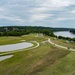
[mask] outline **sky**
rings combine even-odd
[[[71,28],[75,28],[75,0],[0,0],[0,26],[39,26],[54,27],[60,27]]]

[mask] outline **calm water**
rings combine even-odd
[[[75,35],[71,33],[68,31],[62,31],[58,32],[54,32],[54,34],[58,36],[62,36],[66,37],[75,38]]]
[[[4,52],[17,50],[27,48],[33,46],[33,44],[31,43],[26,42],[22,42],[22,43],[15,44],[5,45],[1,45],[0,48],[0,52]]]
[[[13,55],[7,55],[5,56],[0,56],[0,61],[2,61],[9,58],[13,57]]]

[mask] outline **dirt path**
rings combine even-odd
[[[68,49],[68,47],[63,46],[53,43],[50,38],[48,38],[48,42],[53,45],[58,47],[66,49],[73,51],[75,51],[75,49],[70,48]]]

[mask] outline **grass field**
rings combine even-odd
[[[14,53],[11,54],[15,55],[11,58],[5,60],[1,62],[0,63],[0,75],[75,75],[75,52],[70,52],[72,51],[62,49],[54,46],[47,42],[43,43],[42,42],[47,40],[47,39],[46,35],[44,38],[44,36],[42,37],[40,36],[36,37],[35,38],[36,34],[32,34],[28,35],[19,37],[1,37],[0,39],[3,39],[0,42],[1,45],[6,44],[16,43],[21,42],[20,40],[32,41],[36,41],[39,42],[40,46],[37,48],[25,51],[18,52]],[[11,38],[10,39],[10,40],[7,39]],[[16,41],[14,40],[15,38],[16,40]]]
[[[75,50],[75,42],[70,42],[65,40],[59,39],[53,40],[55,39],[51,37],[52,42],[53,42],[59,45],[71,48],[74,48]]]

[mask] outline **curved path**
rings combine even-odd
[[[56,44],[52,42],[50,38],[48,38],[48,42],[53,45],[61,48],[67,49],[73,51],[75,51],[75,49],[70,49],[72,48],[68,49],[67,47]]]
[[[34,49],[40,46],[40,44],[36,41],[30,41],[37,44],[36,46],[29,48],[24,49],[26,50],[20,50],[16,51],[18,50],[12,51],[10,51],[5,53],[1,53],[0,56],[13,53],[22,51]]]

